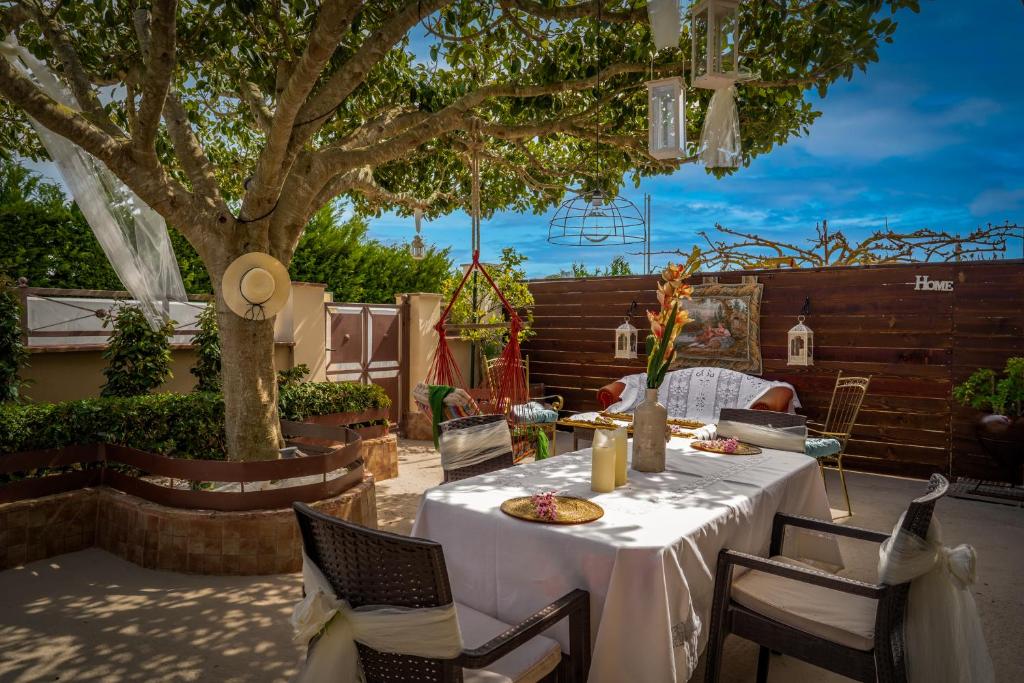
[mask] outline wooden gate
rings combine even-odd
[[[326,372],[328,381],[350,381],[381,386],[392,400],[389,418],[392,423],[397,423],[402,413],[402,381],[403,365],[401,337],[401,308],[397,305],[326,303],[328,364]]]

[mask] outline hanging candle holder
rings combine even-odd
[[[695,87],[716,90],[728,88],[745,76],[741,72],[741,57],[739,23],[739,0],[700,0],[690,9],[691,33],[691,84]]]
[[[677,159],[685,156],[685,92],[683,79],[678,76],[647,82],[648,97],[649,154],[656,159]]]
[[[804,324],[805,316],[799,315],[797,324],[788,331],[788,358],[787,365],[794,366],[813,366],[813,331]]]
[[[418,260],[424,259],[425,251],[425,244],[421,236],[421,222],[423,211],[417,207],[414,211],[416,233],[411,242],[409,248],[413,259]]]

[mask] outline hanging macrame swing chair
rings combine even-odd
[[[504,414],[512,434],[514,462],[518,462],[530,455],[542,457],[547,455],[547,436],[524,418],[519,408],[528,402],[525,367],[521,355],[519,337],[524,322],[480,261],[480,189],[478,153],[474,150],[470,163],[472,183],[471,212],[473,235],[472,260],[434,327],[439,338],[426,381],[426,385],[453,387],[466,395],[467,386],[448,343],[446,331],[455,302],[474,273],[478,273],[500,302],[507,318],[508,340],[496,365],[496,372],[490,378],[490,396],[486,398],[485,408],[491,412]],[[452,405],[452,416],[480,414],[480,407],[468,396],[461,406]]]

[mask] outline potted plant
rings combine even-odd
[[[1014,477],[1016,483],[1021,483],[1017,466],[1024,456],[1024,357],[1014,357],[1008,359],[1001,374],[991,369],[979,369],[953,389],[953,396],[959,403],[984,412],[979,417],[975,426],[976,435],[986,452],[1006,466],[1015,468]]]

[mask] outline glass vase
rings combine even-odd
[[[634,412],[632,462],[632,469],[642,472],[662,472],[665,468],[667,413],[666,407],[658,402],[658,389],[647,388],[644,401],[637,406]]]

